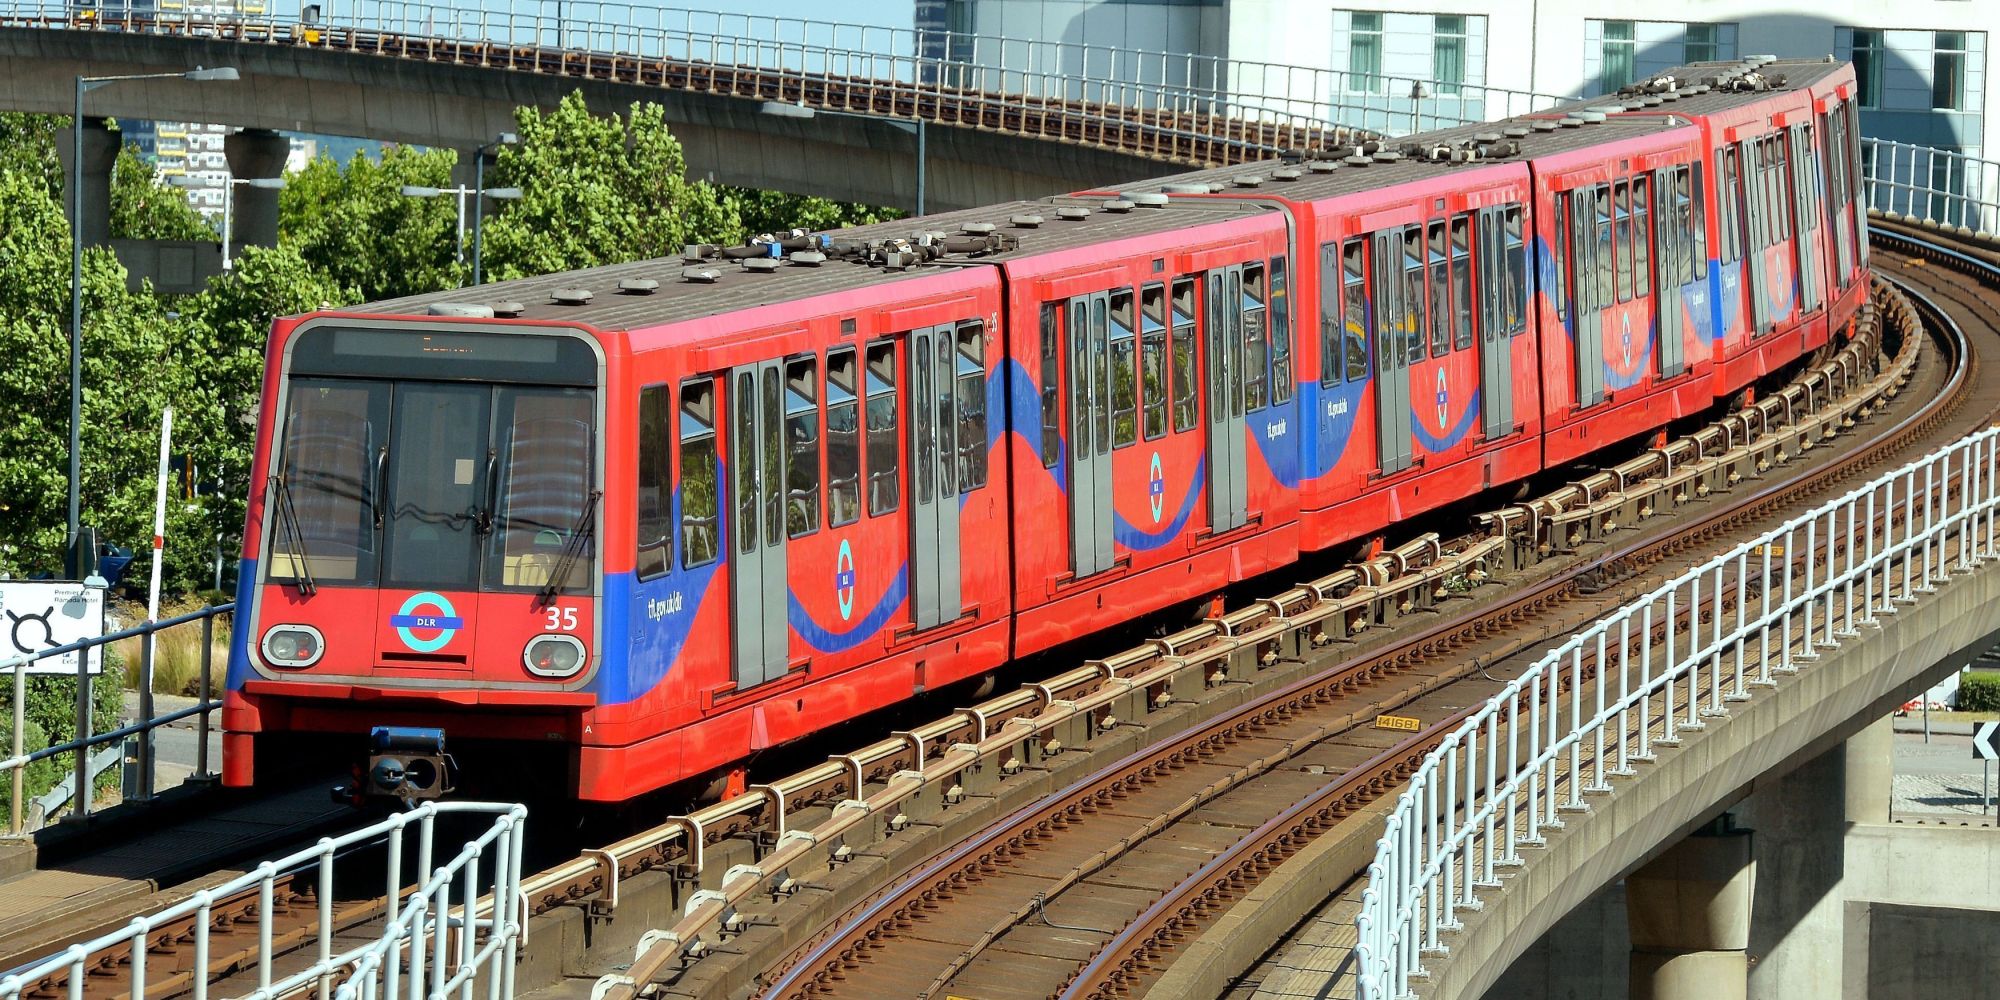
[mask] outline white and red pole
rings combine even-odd
[[[167,493],[170,474],[170,444],[174,409],[169,406],[163,409],[162,419],[147,616],[149,626],[159,619],[160,586],[162,580]],[[142,659],[138,694],[141,714],[148,723],[153,717],[153,672],[156,650],[156,633],[150,632],[145,637],[145,654]],[[142,734],[140,759],[140,798],[151,798],[153,791],[154,731],[149,728]]]

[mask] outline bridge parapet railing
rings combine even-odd
[[[1867,137],[1861,139],[1861,161],[1867,206],[1902,217],[1991,233],[2000,232],[2000,162],[1970,156],[1961,152]]]
[[[0,22],[108,30],[161,31],[288,43],[387,48],[413,40],[533,49],[550,57],[551,69],[588,71],[594,59],[627,59],[755,69],[779,78],[796,77],[801,92],[866,82],[881,90],[1010,101],[1030,110],[1058,104],[1135,115],[1198,120],[1219,118],[1279,127],[1311,138],[1341,127],[1385,134],[1408,133],[1542,110],[1569,98],[1462,82],[1354,74],[1332,69],[1048,40],[578,0],[507,0],[464,6],[384,0],[247,2],[226,13],[204,0],[6,0],[0,3]]]
[[[1948,445],[1694,568],[1563,642],[1455,728],[1417,770],[1386,821],[1357,920],[1357,975],[1363,1000],[1401,999],[1441,947],[1440,933],[1457,928],[1456,913],[1476,907],[1475,890],[1499,885],[1498,871],[1521,864],[1520,847],[1536,845],[1591,793],[1608,791],[1607,778],[1631,773],[1631,765],[1747,697],[1749,687],[1768,685],[1903,603],[1913,603],[1945,578],[2000,556],[1995,515],[2000,509],[2000,427]]]

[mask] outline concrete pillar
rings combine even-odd
[[[1632,944],[1629,979],[1630,996],[1636,1000],[1745,1000],[1748,992],[1748,951],[1755,866],[1749,831],[1726,828],[1691,835],[1626,879],[1627,918]]]
[[[1893,718],[1884,717],[1860,731],[1845,743],[1845,814],[1849,823],[1889,823],[1891,801],[1893,796],[1894,756]]]
[[[247,129],[225,136],[224,152],[232,177],[236,179],[265,179],[282,177],[289,148],[288,140],[274,131],[265,129]],[[232,195],[232,248],[250,245],[275,246],[277,242],[279,190],[245,185],[234,185]]]
[[[106,129],[104,119],[86,117],[83,130],[82,213],[81,233],[85,247],[108,245],[110,240],[110,181],[119,148],[118,136]],[[64,173],[63,212],[65,220],[72,217],[72,194],[78,181],[75,166],[71,163],[75,139],[71,129],[65,128],[58,131],[56,142]]]

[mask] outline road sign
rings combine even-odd
[[[1991,760],[2000,759],[2000,722],[1986,722],[1975,725],[1972,743],[1974,759]]]
[[[1421,721],[1417,718],[1386,715],[1378,715],[1374,723],[1375,728],[1414,732],[1421,730]]]
[[[104,634],[104,590],[80,583],[63,581],[0,581],[0,663],[11,663],[15,659]],[[26,668],[29,674],[76,674],[78,653],[72,652],[61,656],[39,659]],[[102,667],[101,649],[93,649],[89,658],[89,671],[96,674]],[[0,676],[11,675],[12,670],[0,670]]]

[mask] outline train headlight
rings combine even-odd
[[[317,663],[324,651],[323,637],[315,627],[305,625],[284,624],[271,627],[264,635],[261,646],[266,663],[274,667],[288,669],[301,669]]]
[[[566,635],[542,635],[531,640],[524,649],[523,662],[529,672],[538,676],[554,678],[566,678],[574,675],[582,669],[586,660],[585,648],[579,639]]]

